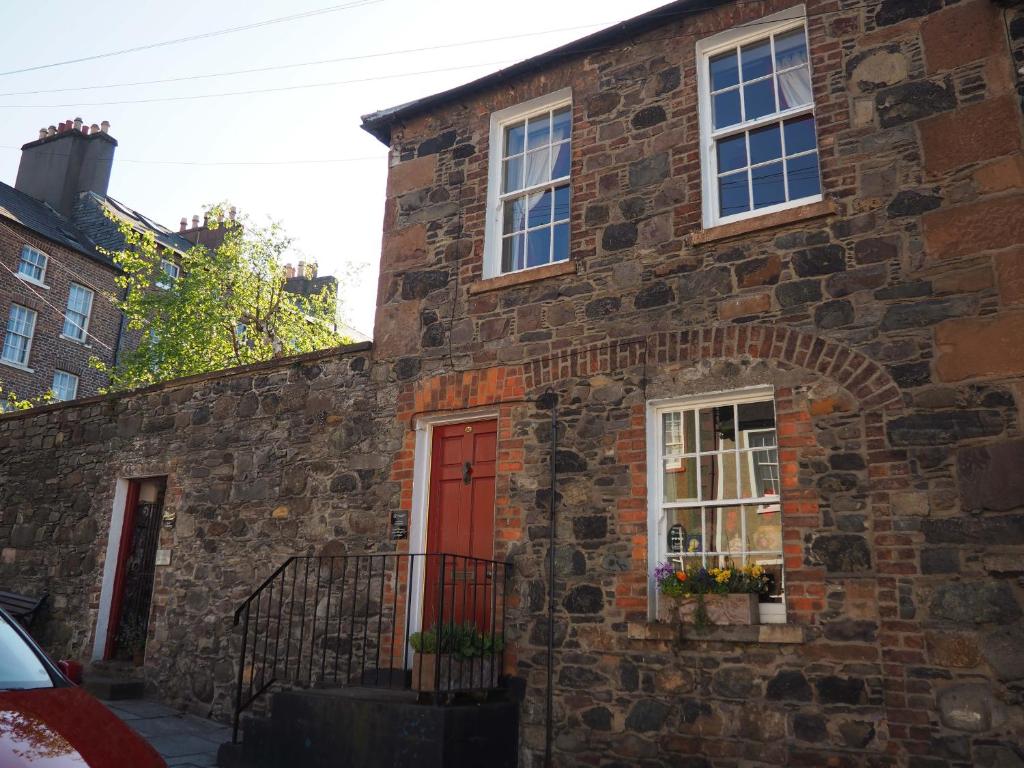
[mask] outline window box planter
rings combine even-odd
[[[500,656],[488,657],[462,657],[445,654],[414,652],[411,681],[411,689],[424,693],[439,691],[486,690],[496,686],[496,678],[492,673]],[[439,684],[435,687],[438,665],[440,665]]]
[[[755,625],[760,623],[759,614],[759,599],[756,593],[730,593],[726,594],[705,594],[703,598],[709,623],[716,625]],[[670,623],[694,623],[695,616],[699,603],[699,596],[689,596],[678,598],[673,598],[661,595],[658,602],[658,620]]]

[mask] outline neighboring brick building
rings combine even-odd
[[[549,749],[557,766],[1001,766],[1021,764],[1024,621],[1024,417],[1024,166],[1019,68],[1024,62],[1024,8],[1001,2],[680,1],[466,86],[364,118],[364,127],[391,147],[374,343],[170,383],[129,395],[0,418],[0,582],[54,595],[45,639],[53,653],[102,654],[124,490],[130,479],[166,477],[165,505],[145,673],[168,699],[223,717],[232,707],[241,644],[231,613],[288,555],[430,550],[447,513],[432,454],[474,493],[469,520],[441,528],[468,535],[472,551],[510,560],[515,571],[505,668],[521,697],[520,764],[538,767]],[[718,626],[702,635],[691,626],[660,622],[650,574],[659,560],[691,554],[710,563],[745,557],[775,574],[775,591],[760,607],[760,626]],[[455,449],[438,436],[493,435],[485,474]]]
[[[107,297],[118,296],[121,290],[115,283],[117,268],[105,252],[123,248],[123,238],[109,214],[142,230],[150,230],[169,253],[187,251],[191,243],[106,195],[117,142],[108,134],[108,124],[84,126],[79,118],[41,131],[37,140],[24,145],[15,187],[0,183],[0,318],[3,323],[4,346],[0,356],[0,385],[26,399],[52,390],[61,401],[95,394],[108,380],[88,363],[94,357],[109,365],[132,338],[123,331],[122,315]]]

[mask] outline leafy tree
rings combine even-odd
[[[306,298],[284,291],[285,275],[281,260],[293,242],[276,222],[262,228],[247,222],[223,221],[223,205],[210,208],[207,219],[209,228],[225,227],[223,243],[212,250],[199,244],[175,259],[181,268],[178,277],[172,279],[161,269],[161,260],[172,256],[159,245],[151,231],[138,232],[127,223],[120,223],[125,242],[124,249],[109,254],[123,271],[116,279],[124,294],[114,299],[126,317],[128,330],[138,336],[138,346],[123,353],[113,367],[94,359],[92,364],[110,375],[110,390],[130,389],[166,380],[334,346],[347,341],[335,331],[337,296],[332,287]]]
[[[38,406],[54,402],[55,398],[54,394],[51,389],[39,396],[29,398],[21,398],[12,390],[4,388],[2,382],[0,382],[0,413],[10,412],[27,409]]]

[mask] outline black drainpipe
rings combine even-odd
[[[551,425],[549,471],[549,541],[548,564],[548,629],[546,709],[545,768],[551,768],[553,743],[553,660],[554,648],[555,580],[556,569],[555,552],[557,518],[556,513],[556,456],[558,419],[558,395],[550,390],[544,394],[551,410]]]

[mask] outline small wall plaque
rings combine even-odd
[[[405,526],[392,526],[391,535],[391,540],[403,540],[408,538],[408,528]]]
[[[160,566],[169,566],[171,563],[171,549],[158,549],[156,552],[155,565]]]
[[[408,538],[408,511],[397,510],[391,512],[391,540],[403,540]]]

